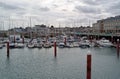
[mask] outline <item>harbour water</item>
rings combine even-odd
[[[86,61],[87,53],[90,52],[92,56],[92,79],[120,79],[120,59],[117,58],[116,49],[114,48],[84,48],[86,49],[78,48],[57,48],[57,56],[55,59],[54,54],[54,48],[44,49],[46,48],[38,49],[36,48],[32,49],[27,48],[19,49],[10,49],[10,56],[11,57],[7,58],[6,53],[6,48],[2,48],[4,49],[0,49],[0,79],[86,79]]]

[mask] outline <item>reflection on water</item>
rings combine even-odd
[[[47,49],[26,49],[28,48],[20,49],[14,49],[10,50],[10,58],[7,58],[6,53],[6,49],[4,48],[5,49],[0,49],[0,79],[86,79],[86,56],[89,51],[91,52],[92,56],[92,79],[120,79],[120,69],[119,71],[120,64],[120,60],[117,58],[116,53],[116,49],[114,48],[89,48],[85,49],[77,48],[73,48],[57,49],[57,56],[55,59],[54,54],[54,50],[53,48]]]

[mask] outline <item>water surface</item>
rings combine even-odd
[[[10,52],[10,56],[11,57],[7,58],[6,53],[6,48],[2,48],[4,49],[0,49],[0,79],[86,79],[86,57],[88,52],[90,52],[92,55],[92,79],[120,79],[120,59],[117,58],[116,53],[116,49],[114,48],[89,48],[85,49],[77,48],[62,48],[64,49],[57,48],[57,56],[55,59],[54,54],[54,50],[53,48],[47,49],[44,48],[40,49],[34,48],[36,49],[30,49],[26,48],[22,49],[11,49]]]

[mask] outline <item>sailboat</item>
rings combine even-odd
[[[3,45],[0,41],[0,49],[4,48],[3,47]]]
[[[51,48],[52,47],[49,43],[45,43],[43,47],[46,48]]]
[[[8,33],[9,37],[8,36],[9,40],[8,43],[9,41],[9,48],[15,48],[15,42],[14,44],[15,41],[13,43],[13,38],[11,39],[10,31],[9,33],[8,31],[9,35]],[[11,18],[9,16],[9,30],[11,26]],[[12,24],[13,26],[13,21]],[[15,36],[14,39],[15,40]]]
[[[42,44],[41,43],[37,43],[36,45],[35,43],[35,48],[42,48]]]
[[[34,48],[36,46],[32,43],[30,43],[26,46],[29,48]]]
[[[0,38],[0,49],[4,48],[3,47],[3,39],[4,41],[3,37],[1,40]],[[1,22],[4,28],[4,22],[5,21]],[[4,30],[4,29],[3,28],[3,30]],[[2,31],[2,30],[1,29],[1,31]]]
[[[32,31],[30,31],[30,40],[27,45],[28,48],[35,48],[35,45],[33,41],[35,40],[32,38]],[[29,21],[30,23],[30,25],[27,25],[31,27],[31,16]],[[28,24],[29,24],[29,23],[28,22]]]

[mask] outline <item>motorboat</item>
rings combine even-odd
[[[9,43],[9,48],[12,48],[10,49],[15,48],[15,43]]]
[[[64,48],[65,46],[65,44],[63,43],[59,43],[58,46],[60,48]]]
[[[90,47],[90,43],[89,40],[82,40],[81,42],[80,40],[79,47],[83,48],[87,48]]]
[[[24,48],[25,45],[22,43],[16,43],[15,46],[15,48]]]
[[[102,39],[98,41],[97,40],[97,44],[98,44],[103,47],[112,47],[113,45],[110,41],[104,38]]]

